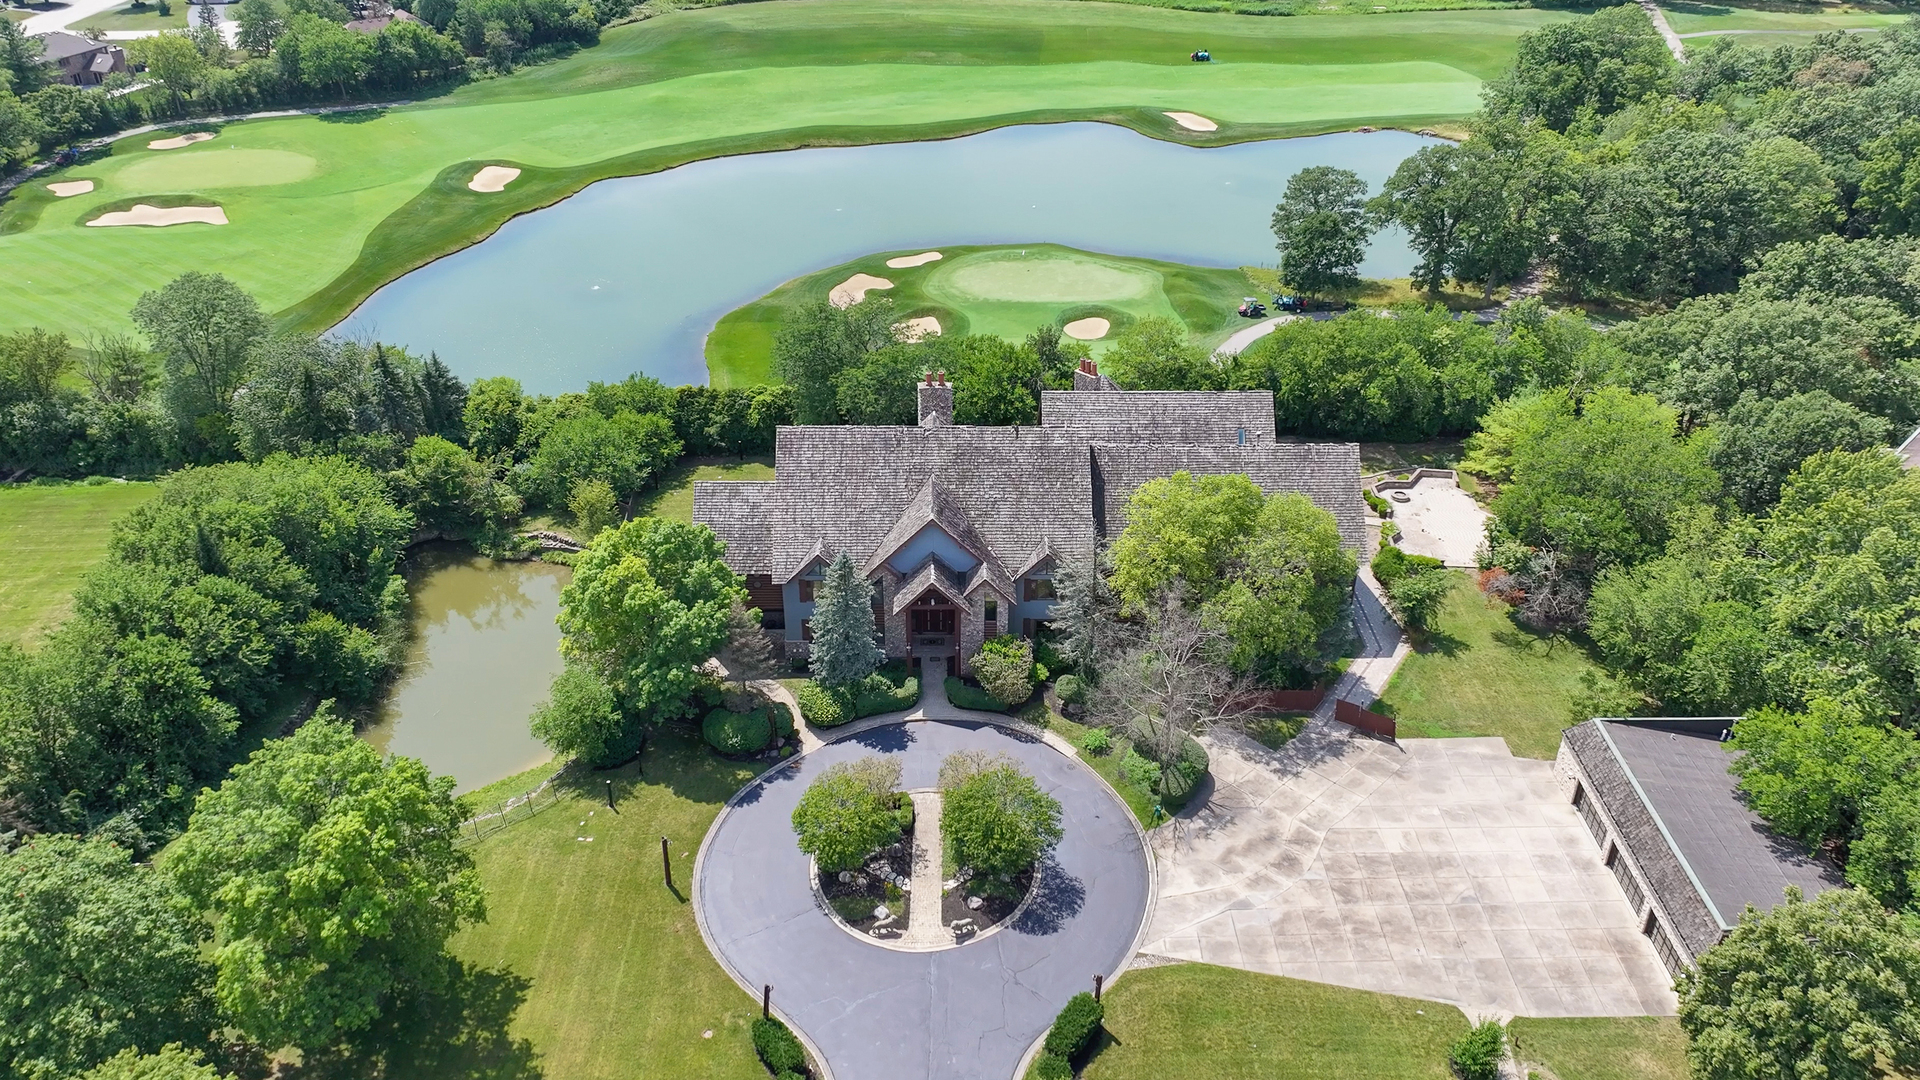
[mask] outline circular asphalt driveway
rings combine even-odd
[[[1072,994],[1091,989],[1093,974],[1114,976],[1131,955],[1152,893],[1148,857],[1129,811],[1093,771],[1028,734],[982,723],[922,720],[871,729],[807,753],[761,777],[737,795],[705,840],[696,872],[694,902],[706,941],[734,977],[755,991],[770,982],[775,1004],[821,1053],[836,1080],[1009,1080],[1028,1049]],[[1062,805],[1063,836],[1033,901],[1018,919],[989,935],[954,948],[926,953],[901,952],[870,945],[848,934],[816,907],[805,855],[798,850],[789,818],[806,785],[829,764],[880,753],[901,760],[903,789],[933,787],[944,755],[963,749],[1007,753]]]

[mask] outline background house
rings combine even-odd
[[[37,36],[43,45],[45,61],[55,70],[57,81],[77,86],[98,86],[109,74],[127,71],[126,53],[122,47],[65,31],[57,31]]]
[[[890,657],[951,657],[960,671],[985,639],[1009,632],[1030,636],[1053,612],[1053,574],[1063,561],[1084,558],[1123,529],[1126,501],[1143,482],[1184,470],[1197,475],[1245,474],[1268,493],[1301,492],[1332,513],[1346,545],[1358,551],[1365,540],[1357,444],[1276,443],[1270,392],[1122,392],[1087,362],[1071,392],[1043,392],[1039,428],[953,426],[953,387],[937,372],[919,386],[918,426],[785,426],[777,432],[774,481],[697,483],[693,515],[726,542],[728,565],[747,578],[751,601],[793,656],[805,656],[815,589],[831,559],[846,551],[876,586],[875,624]]]

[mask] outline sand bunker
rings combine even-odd
[[[1078,340],[1095,340],[1105,337],[1111,328],[1110,320],[1098,317],[1090,317],[1067,323],[1063,328],[1065,335]]]
[[[217,135],[212,132],[193,132],[178,136],[149,142],[147,147],[152,150],[168,150],[182,148],[200,142],[214,139]]]
[[[943,257],[941,252],[931,251],[916,255],[898,257],[887,260],[886,265],[890,268],[900,269],[916,267],[939,260]]]
[[[927,316],[907,320],[895,326],[896,334],[902,341],[913,342],[940,335],[942,330],[936,317]]]
[[[501,191],[521,174],[521,169],[498,166],[486,166],[479,170],[467,185],[473,191],[485,193],[495,193]]]
[[[833,289],[829,296],[830,303],[839,308],[845,308],[863,301],[867,292],[871,290],[883,290],[893,288],[891,280],[861,273],[854,275]]]
[[[90,227],[127,226],[166,226],[185,223],[203,223],[213,225],[225,225],[229,223],[223,208],[218,206],[193,206],[161,208],[145,204],[137,204],[130,210],[111,212],[85,223]]]
[[[1179,126],[1188,130],[1200,132],[1208,132],[1217,131],[1218,125],[1214,121],[1194,113],[1176,111],[1163,114],[1175,121]]]
[[[73,181],[51,183],[46,186],[56,197],[65,198],[88,193],[94,190],[95,184],[92,180],[77,180]]]

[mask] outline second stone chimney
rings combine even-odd
[[[1112,380],[1099,374],[1096,362],[1090,358],[1082,359],[1074,375],[1073,390],[1078,391],[1105,391],[1118,389]]]
[[[950,426],[953,421],[953,388],[946,380],[944,371],[933,371],[927,373],[918,387],[918,424],[922,427],[933,427]]]

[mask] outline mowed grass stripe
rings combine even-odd
[[[149,152],[146,135],[121,141],[109,157],[70,170],[99,182],[95,192],[64,201],[29,193],[0,208],[0,258],[26,286],[0,295],[0,332],[35,324],[123,331],[137,295],[190,269],[219,268],[298,325],[324,329],[387,279],[486,236],[508,217],[559,200],[595,179],[643,172],[728,153],[956,135],[1008,123],[1092,119],[1123,123],[1154,136],[1201,144],[1394,123],[1417,126],[1465,114],[1477,104],[1477,81],[1506,60],[1519,33],[1561,15],[1527,11],[1269,19],[1054,2],[911,5],[894,0],[810,0],[678,14],[610,31],[603,45],[562,62],[457,91],[433,102],[354,122],[309,117],[227,124],[215,141],[185,150]],[[234,146],[304,155],[318,163],[314,175],[289,183],[183,191],[220,202],[232,224],[151,229],[82,229],[93,208],[149,193],[122,172],[159,154],[213,155]],[[491,160],[537,169],[497,196],[463,189],[474,168]],[[1178,131],[1159,111],[1178,107],[1221,119],[1222,131],[1204,137]],[[1198,38],[1224,58],[1212,67],[1184,62]]]
[[[156,486],[148,483],[92,485],[26,486],[0,490],[0,572],[0,640],[32,646],[59,623],[71,606],[71,594],[87,570],[106,555],[114,521],[153,496]]]

